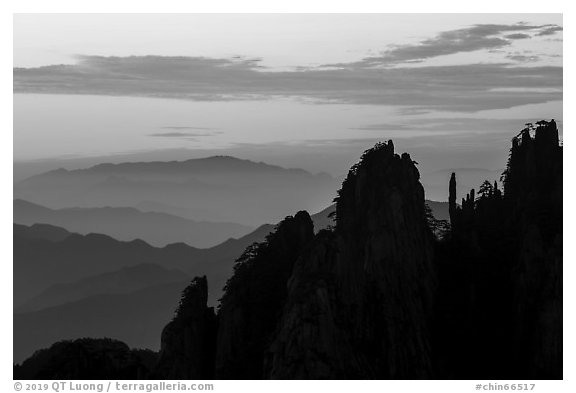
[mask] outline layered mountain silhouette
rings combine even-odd
[[[43,348],[63,339],[75,339],[87,337],[108,337],[120,340],[134,348],[147,348],[157,351],[160,347],[160,332],[165,324],[173,317],[181,293],[188,283],[185,276],[182,281],[147,287],[127,293],[93,295],[57,306],[45,308],[38,311],[14,314],[14,362],[18,363],[30,356],[39,348]]]
[[[263,225],[245,236],[236,239],[232,238],[216,246],[204,249],[195,248],[181,243],[171,244],[162,248],[154,247],[140,240],[128,241],[119,241],[107,235],[90,233],[86,235],[80,235],[55,226],[44,224],[36,224],[29,226],[14,224],[14,303],[17,311],[27,310],[31,303],[24,307],[24,303],[36,297],[34,309],[44,302],[37,301],[46,295],[46,291],[53,286],[81,286],[82,280],[99,280],[99,276],[104,273],[118,273],[118,269],[143,264],[153,264],[169,269],[177,269],[189,275],[208,274],[213,288],[209,301],[213,304],[221,295],[223,286],[232,273],[233,261],[252,243],[262,241],[274,229],[274,225]],[[325,228],[333,223],[333,218],[328,216],[334,211],[334,205],[312,216],[317,231]],[[59,303],[66,303],[64,296]],[[46,299],[47,304],[53,301]]]
[[[212,288],[209,300],[214,305],[220,297],[225,283],[232,273],[234,261],[248,245],[262,240],[275,227],[265,225],[241,239],[231,239],[213,248],[197,249],[181,243],[161,248],[153,247],[142,241],[121,242],[104,235],[91,234],[85,236],[68,232],[60,228],[37,224],[30,227],[14,224],[14,231],[14,340],[14,361],[19,363],[38,349],[63,339],[106,336],[122,340],[133,346],[158,350],[160,343],[157,333],[172,317],[181,291],[186,285],[188,277],[205,273],[210,275]]]
[[[224,156],[184,161],[111,164],[101,164],[89,168],[69,171],[61,169],[30,177],[14,185],[14,197],[52,208],[81,207],[135,207],[144,205],[151,206],[170,206],[181,209],[193,209],[196,220],[232,222],[254,227],[266,222],[275,222],[299,208],[318,211],[331,203],[338,181],[326,174],[314,175],[300,169],[288,169],[261,163]]]
[[[71,235],[72,233],[63,228],[47,224],[39,224],[37,223],[29,226],[14,224],[13,227],[13,236],[23,239],[28,239],[32,240],[36,239],[45,240],[56,242],[62,241]]]
[[[285,218],[260,243],[250,244],[236,260],[217,311],[209,303],[210,274],[200,274],[183,290],[172,320],[155,334],[161,342],[157,359],[125,355],[140,378],[186,379],[562,379],[562,150],[555,121],[540,121],[536,126],[528,125],[512,142],[509,160],[500,184],[489,178],[457,203],[460,181],[455,173],[447,183],[449,227],[430,214],[417,166],[408,154],[396,154],[392,141],[375,145],[352,167],[337,194],[335,210],[325,210],[334,220],[325,219],[326,229],[315,231],[312,217],[305,210]],[[15,367],[15,375],[51,379],[63,374],[72,379],[98,377],[104,368],[111,376],[126,371],[126,363],[110,366],[108,361],[92,372],[71,372],[66,362],[70,348],[103,346],[102,355],[130,351],[119,342],[59,342]],[[52,365],[62,365],[60,373]]]
[[[96,295],[106,295],[130,293],[145,288],[169,283],[186,281],[189,277],[184,273],[175,269],[167,269],[155,264],[140,264],[135,266],[125,267],[115,271],[92,276],[68,283],[55,284],[15,309],[15,313],[31,312],[72,302]]]
[[[53,227],[50,235],[38,235],[39,229],[47,226],[34,225],[30,227],[14,224],[14,304],[17,308],[56,284],[72,283],[76,281],[105,273],[110,273],[126,267],[131,267],[142,264],[154,264],[169,269],[176,269],[193,276],[208,271],[214,279],[213,284],[218,292],[231,273],[233,261],[246,247],[254,242],[263,240],[268,233],[273,229],[273,225],[265,225],[245,236],[238,239],[230,239],[213,248],[201,249],[191,247],[183,243],[176,243],[160,248],[152,246],[141,240],[123,242],[102,234],[81,235],[72,233],[57,241],[53,240],[54,233],[68,233],[60,228]],[[216,293],[212,298],[216,300],[220,293]]]
[[[187,247],[178,250],[155,248],[142,241],[121,242],[107,236],[98,234],[90,234],[85,236],[77,234],[71,234],[59,242],[42,238],[32,238],[26,234],[26,227],[15,224],[14,239],[14,304],[16,308],[44,291],[55,284],[72,282],[95,275],[113,271],[126,267],[146,263],[155,263],[170,269],[177,265],[184,265],[189,259],[189,254],[192,248]]]
[[[77,208],[51,209],[22,200],[16,199],[13,203],[13,209],[14,223],[26,225],[41,223],[55,225],[80,234],[97,233],[106,234],[116,239],[126,241],[141,239],[154,246],[162,247],[168,244],[182,242],[198,248],[206,248],[214,246],[230,238],[238,238],[251,232],[253,228],[239,224],[225,223],[199,222],[163,213],[151,212],[143,212],[131,207]]]
[[[45,224],[36,224],[29,226],[14,224],[14,274],[15,326],[19,331],[14,337],[14,359],[18,362],[31,355],[32,351],[62,339],[109,336],[142,348],[159,349],[158,337],[150,333],[158,330],[172,317],[173,307],[186,283],[188,277],[199,274],[209,274],[212,288],[208,298],[213,306],[222,295],[226,280],[232,276],[235,259],[251,244],[262,241],[274,230],[274,225],[264,225],[247,235],[238,239],[230,239],[215,247],[204,249],[198,249],[182,244],[175,244],[162,248],[153,247],[141,241],[121,242],[107,236],[91,234],[85,236],[69,232],[61,228]],[[139,296],[147,296],[148,292],[158,295],[158,310],[147,313],[139,304]],[[331,207],[313,216],[319,228],[327,226],[332,219],[327,216],[334,209]],[[132,310],[141,310],[141,314],[134,316],[136,322],[132,323],[124,317],[132,314]],[[105,322],[98,322],[96,317],[106,315]],[[113,310],[107,310],[108,303],[114,303]],[[38,325],[46,328],[38,332]],[[66,274],[60,274],[61,270],[66,270]]]

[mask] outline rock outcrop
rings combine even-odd
[[[505,198],[513,208],[511,220],[518,233],[512,276],[514,319],[514,346],[520,377],[536,379],[562,379],[562,260],[563,184],[562,147],[559,143],[556,122],[539,121],[532,137],[527,129],[523,130],[521,137],[514,142],[506,174],[505,191]]]
[[[432,263],[433,236],[426,224],[424,194],[415,165],[408,154],[396,155],[391,141],[376,146],[364,154],[360,162],[350,170],[337,199],[335,232],[321,232],[310,249],[301,256],[296,264],[288,285],[288,299],[278,326],[278,331],[267,355],[266,377],[283,379],[320,378],[340,379],[377,378],[428,378],[432,376],[430,337],[430,324],[435,288],[435,275]]]
[[[435,351],[439,377],[450,378],[511,379],[550,379],[562,378],[562,148],[559,142],[557,126],[553,121],[539,121],[536,128],[530,124],[513,140],[507,167],[502,177],[504,192],[500,191],[497,183],[483,182],[477,198],[473,189],[463,198],[461,207],[455,206],[456,183],[454,176],[449,183],[450,193],[452,230],[450,239],[439,245],[435,260],[440,272],[440,294],[436,317]]]
[[[449,184],[449,209],[450,223],[453,229],[456,223],[456,209],[457,211],[456,196],[457,189],[456,182],[456,177],[455,173],[452,173]]]
[[[286,301],[287,291],[287,282],[292,272],[294,262],[310,243],[314,236],[313,223],[308,213],[301,211],[293,217],[288,217],[279,224],[274,232],[269,235],[265,242],[249,247],[237,261],[233,276],[226,285],[218,315],[219,323],[215,368],[217,379],[264,379],[264,354],[273,338],[281,312]]]
[[[162,379],[206,379],[213,378],[213,370],[216,330],[216,318],[213,308],[207,307],[208,293],[207,280],[205,276],[200,278],[194,278],[191,283],[183,292],[181,300],[173,320],[163,329],[161,337],[161,348],[158,363],[155,370],[155,377]]]

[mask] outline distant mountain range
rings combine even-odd
[[[248,245],[263,239],[273,229],[273,225],[264,225],[247,235],[238,239],[230,239],[212,248],[198,249],[180,242],[161,248],[154,247],[143,241],[139,240],[124,242],[102,234],[81,235],[72,233],[59,241],[49,240],[55,238],[56,234],[61,238],[63,229],[46,225],[27,227],[14,223],[14,304],[17,308],[55,284],[71,283],[92,276],[113,272],[120,269],[145,263],[158,265],[168,269],[178,269],[189,275],[205,274],[210,276],[217,292],[210,298],[215,302],[226,279],[229,275],[234,261]]]
[[[143,204],[175,207],[181,209],[192,209],[195,213],[195,220],[234,222],[249,226],[255,226],[265,222],[277,222],[285,216],[303,208],[316,212],[331,203],[340,182],[326,174],[314,175],[301,169],[291,169],[224,156],[183,161],[110,164],[101,164],[86,169],[70,170],[60,169],[33,176],[14,184],[14,197],[53,208],[80,207],[137,207]]]
[[[449,206],[448,202],[442,202],[426,200],[425,202],[430,208],[434,217],[439,220],[443,220],[448,221],[450,220],[449,213]]]
[[[125,294],[149,287],[170,283],[186,281],[189,277],[184,273],[175,269],[167,269],[155,264],[140,264],[135,266],[125,267],[115,271],[92,276],[68,283],[55,284],[16,309],[16,313],[31,312],[75,301],[92,296],[107,294]]]
[[[250,232],[255,228],[233,223],[215,223],[203,221],[199,222],[163,213],[151,212],[143,212],[131,207],[78,208],[50,209],[43,206],[22,200],[16,199],[13,203],[13,213],[14,223],[28,225],[39,223],[44,223],[62,227],[70,231],[82,234],[95,233],[103,233],[120,240],[128,241],[136,239],[141,239],[152,245],[161,247],[171,243],[182,242],[198,248],[205,248],[215,246],[230,238],[237,238]]]
[[[137,347],[156,348],[159,344],[153,334],[154,330],[170,319],[182,290],[189,283],[189,276],[177,270],[169,270],[153,264],[140,264],[135,266],[122,268],[117,271],[93,276],[70,283],[53,285],[15,310],[14,319],[14,360],[23,359],[31,354],[36,345],[43,346],[66,337],[121,337]]]
[[[246,235],[237,239],[231,238],[214,247],[200,249],[181,243],[170,244],[161,248],[155,247],[141,240],[121,241],[104,234],[92,234],[82,235],[70,232],[62,228],[45,224],[36,224],[29,226],[14,224],[14,308],[19,309],[55,285],[59,284],[66,285],[106,273],[112,273],[124,268],[144,264],[154,264],[169,269],[177,269],[189,275],[208,275],[211,285],[210,302],[213,304],[221,294],[221,289],[231,273],[233,263],[250,243],[262,241],[273,229],[273,225],[265,224]],[[333,224],[332,214],[336,208],[332,205],[312,216],[317,231]],[[447,216],[447,204],[443,203],[428,201],[436,217],[444,220]]]
[[[160,345],[160,339],[158,332],[172,317],[183,290],[190,281],[182,281],[149,287],[134,292],[119,294],[103,294],[91,296],[72,302],[34,312],[14,314],[14,362],[20,362],[33,353],[36,349],[44,347],[59,340],[86,337],[109,337],[123,340],[132,347],[158,349]]]
[[[188,277],[195,275],[208,275],[212,287],[209,300],[214,306],[220,297],[226,280],[231,276],[234,263],[248,245],[262,241],[274,229],[274,225],[264,225],[240,239],[230,239],[215,247],[201,250],[181,243],[161,248],[153,247],[142,241],[123,242],[101,234],[79,235],[58,227],[45,224],[27,226],[14,224],[14,291],[15,313],[14,317],[15,343],[14,361],[18,362],[31,355],[33,350],[65,338],[92,337],[111,337],[123,340],[133,347],[159,349],[157,331],[170,320],[181,291],[187,284]],[[332,206],[313,216],[318,230],[326,227],[331,219],[326,216],[335,208]]]
[[[159,163],[104,164],[83,170],[55,170],[28,179],[15,185],[15,196],[35,201],[14,200],[14,349],[14,360],[18,362],[30,355],[32,351],[62,339],[105,336],[123,340],[131,346],[158,349],[159,343],[157,332],[169,321],[182,290],[191,276],[206,275],[210,283],[209,304],[216,305],[227,280],[232,274],[235,261],[250,244],[263,241],[275,225],[264,224],[251,231],[248,225],[199,221],[209,217],[215,220],[234,218],[245,223],[277,222],[276,216],[294,214],[302,204],[320,212],[312,216],[316,232],[333,224],[334,205],[329,204],[339,186],[338,181],[324,175],[313,175],[301,170],[293,170],[227,157],[214,157],[209,159]],[[429,202],[434,214],[441,219],[447,218],[447,203]],[[48,208],[37,203],[58,207]]]
[[[157,331],[171,318],[183,288],[188,284],[188,277],[195,275],[208,275],[214,288],[210,295],[210,304],[215,304],[221,295],[225,282],[232,273],[234,262],[248,245],[263,240],[273,229],[273,225],[264,225],[242,238],[230,239],[215,247],[201,250],[179,242],[159,249],[139,240],[123,242],[101,234],[78,235],[47,224],[28,226],[14,224],[14,347],[14,361],[21,361],[36,349],[65,338],[78,337],[112,337],[124,340],[134,346],[157,349],[159,345]]]
[[[210,283],[209,304],[216,305],[226,282],[232,275],[235,261],[250,244],[261,241],[274,230],[274,225],[264,225],[244,237],[227,240],[214,247],[201,250],[182,243],[171,244],[161,248],[152,246],[141,240],[123,241],[114,238],[118,230],[113,223],[129,219],[136,221],[128,212],[139,217],[146,216],[179,219],[175,216],[157,213],[145,213],[129,208],[100,208],[50,209],[16,199],[14,203],[14,219],[30,223],[40,220],[61,225],[72,231],[82,227],[84,231],[101,228],[106,235],[100,234],[79,235],[58,227],[45,224],[35,224],[31,226],[14,225],[15,281],[15,300],[35,293],[16,308],[14,318],[14,362],[20,362],[31,355],[33,351],[63,339],[75,339],[83,337],[108,337],[121,340],[133,348],[160,349],[159,331],[171,320],[183,290],[189,284],[191,276],[206,275]],[[334,225],[335,203],[311,216],[315,232]],[[448,204],[443,202],[426,201],[438,219],[448,219]],[[167,224],[160,220],[140,223],[162,230]],[[132,223],[125,233],[139,233],[138,225]],[[286,244],[287,249],[278,255],[279,259],[292,248]]]
[[[13,227],[13,238],[29,239],[33,240],[34,239],[46,240],[54,242],[62,241],[72,234],[66,229],[47,224],[37,223],[29,226],[14,224]]]

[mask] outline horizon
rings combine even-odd
[[[103,165],[117,166],[127,164],[135,165],[140,164],[168,163],[175,164],[180,164],[191,161],[197,161],[222,158],[248,162],[254,164],[272,167],[287,171],[302,171],[312,176],[327,176],[334,181],[344,181],[350,170],[338,175],[333,175],[327,172],[313,172],[300,167],[290,167],[249,158],[244,158],[228,155],[218,155],[170,160],[153,160],[131,161],[128,156],[119,155],[117,156],[101,157],[58,160],[41,160],[26,162],[14,162],[13,172],[13,182],[16,184],[35,177],[54,172],[63,171],[69,172],[87,170]],[[500,182],[500,175],[504,171],[504,167],[491,170],[477,167],[461,167],[459,168],[443,168],[430,171],[420,172],[424,188],[432,194],[426,196],[427,200],[435,202],[447,202],[448,180],[451,173],[456,173],[459,177],[471,172],[475,174],[469,182],[464,183],[466,188],[474,188],[480,185],[480,181],[487,180]],[[431,182],[427,181],[426,176],[443,175],[445,181],[438,184],[437,179]],[[357,155],[355,162],[359,162],[361,155]],[[339,187],[335,187],[335,193]]]
[[[324,172],[336,177],[344,175],[360,154],[378,141],[393,139],[398,149],[412,154],[424,173],[465,166],[497,171],[505,166],[510,135],[519,131],[525,122],[555,118],[562,136],[562,14],[327,14],[157,15],[114,14],[102,15],[75,14],[21,15],[14,16],[14,165],[69,163],[129,157],[133,160],[178,160],[185,154],[191,159],[209,155],[224,155],[317,173]],[[149,24],[155,24],[154,39],[146,40]],[[137,87],[130,82],[135,79],[141,81]]]

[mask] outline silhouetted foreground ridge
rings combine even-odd
[[[531,379],[562,378],[562,148],[559,143],[557,126],[553,121],[539,121],[536,127],[530,124],[513,140],[507,167],[502,177],[503,193],[496,183],[483,182],[477,195],[473,189],[462,200],[461,206],[456,205],[456,174],[452,175],[450,182],[450,211],[452,231],[449,237],[438,244],[436,258],[440,274],[440,298],[438,303],[436,352],[438,365],[445,378],[522,378]]]
[[[149,378],[157,359],[157,354],[149,350],[132,350],[125,344],[117,340],[103,339],[78,339],[74,341],[65,341],[59,342],[46,349],[38,351],[20,366],[14,366],[14,379],[142,379]]]
[[[207,306],[208,291],[206,278],[196,278],[184,292],[175,316],[162,333],[162,348],[153,369],[140,363],[138,376],[168,379],[369,379],[499,379],[562,378],[562,151],[555,122],[540,122],[525,129],[513,142],[508,166],[502,178],[503,187],[491,180],[482,184],[477,197],[472,189],[458,206],[456,173],[449,181],[451,228],[430,219],[418,170],[408,154],[395,155],[393,142],[380,143],[364,153],[359,163],[351,168],[336,199],[336,226],[314,234],[312,220],[304,210],[283,220],[264,242],[251,245],[236,262],[233,277],[228,280],[217,314]],[[14,371],[29,378],[57,378],[62,354],[57,345],[37,353]],[[84,378],[85,374],[66,373],[68,378]],[[120,369],[111,369],[110,378]]]

